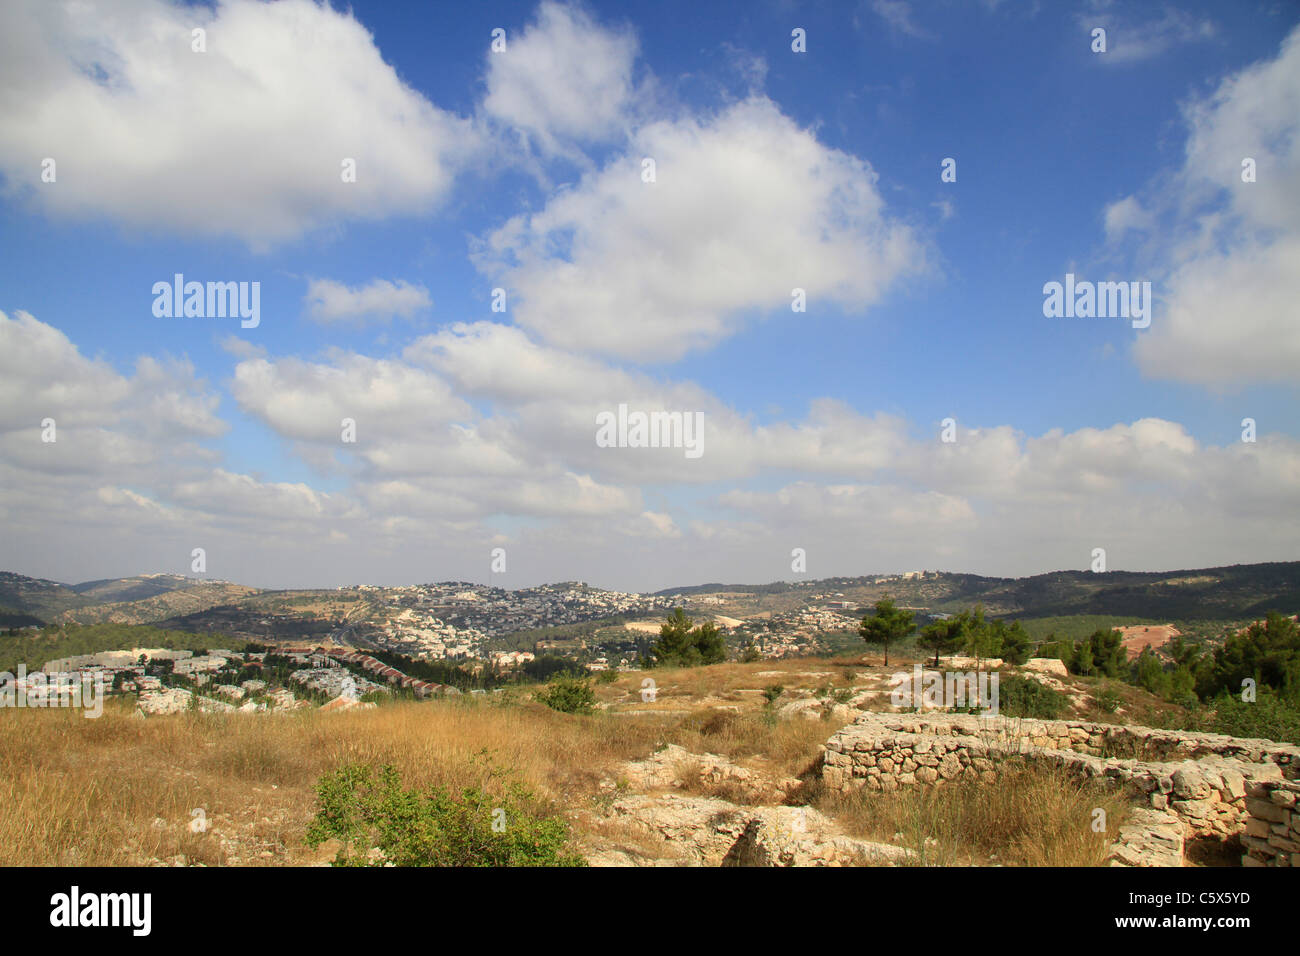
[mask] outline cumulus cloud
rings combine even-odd
[[[136,438],[179,443],[217,437],[228,428],[216,415],[219,400],[196,375],[189,361],[140,356],[131,375],[122,375],[104,360],[86,358],[63,332],[20,310],[12,318],[0,311],[0,434],[23,432],[23,437],[39,439],[40,423],[47,418],[54,420],[56,437],[72,429],[99,430],[104,436],[100,447],[123,449],[123,444]],[[75,452],[75,443],[65,443],[63,451]],[[62,454],[50,448],[51,455]]]
[[[0,87],[5,90],[5,121],[0,126],[0,167],[6,193],[25,197],[56,216],[101,217],[142,229],[210,236],[234,236],[260,249],[328,224],[429,210],[447,194],[455,174],[480,146],[470,123],[436,107],[402,82],[352,15],[306,0],[220,0],[212,9],[147,0],[84,3],[24,0],[0,6]],[[57,182],[41,182],[43,159],[56,161]],[[206,30],[206,53],[192,51],[192,29]],[[343,160],[356,160],[356,182],[343,182]]]
[[[633,34],[600,26],[580,7],[547,1],[540,5],[534,22],[517,37],[507,36],[506,50],[488,53],[484,112],[491,118],[519,132],[546,154],[566,151],[574,144],[606,141],[625,133],[633,93],[632,71],[638,44]]]
[[[331,279],[311,279],[304,300],[307,315],[314,320],[323,323],[356,322],[370,319],[409,318],[433,305],[428,291],[424,286],[400,280],[395,282],[377,278],[362,286],[350,287]]]
[[[872,168],[862,160],[826,146],[779,111],[769,99],[756,97],[735,104],[716,117],[654,122],[637,130],[632,150],[553,199],[538,213],[514,217],[480,244],[475,254],[480,268],[512,289],[516,321],[556,346],[643,361],[675,357],[714,344],[731,333],[748,313],[791,310],[793,288],[804,289],[812,312],[825,303],[860,311],[879,301],[900,277],[919,271],[925,264],[924,247],[910,228],[887,215]],[[643,157],[655,160],[656,182],[642,181]]]
[[[1210,96],[1194,100],[1185,108],[1189,132],[1182,169],[1154,184],[1146,204],[1156,214],[1141,224],[1149,228],[1148,252],[1165,275],[1163,308],[1157,307],[1150,330],[1139,338],[1134,351],[1141,370],[1155,377],[1222,387],[1262,381],[1292,382],[1300,354],[1300,332],[1294,320],[1294,303],[1300,296],[1300,191],[1293,185],[1300,180],[1300,31],[1298,27],[1285,39],[1277,57],[1253,65],[1225,79]],[[1254,160],[1255,182],[1243,181],[1243,160]]]
[[[283,438],[310,465],[336,453],[350,463],[341,483],[267,478],[230,466],[202,445],[224,428],[209,394],[180,363],[141,356],[128,376],[82,356],[70,339],[27,315],[0,319],[1,358],[14,401],[36,396],[0,436],[0,512],[7,523],[0,558],[37,572],[52,543],[76,534],[80,552],[98,550],[145,567],[185,571],[192,547],[205,547],[212,574],[270,585],[465,578],[494,545],[508,545],[518,584],[578,575],[611,586],[642,589],[709,579],[769,580],[787,575],[791,548],[807,549],[810,573],[833,574],[934,566],[1011,575],[1087,565],[1093,547],[1105,547],[1112,567],[1174,567],[1290,557],[1300,513],[1300,442],[1264,432],[1256,444],[1203,445],[1180,423],[1158,418],[1031,435],[1007,425],[959,429],[956,443],[939,442],[937,430],[826,398],[814,401],[803,418],[758,425],[694,383],[667,381],[535,342],[519,329],[487,322],[456,326],[418,339],[396,359],[332,350],[315,361],[260,355],[239,360],[229,387],[240,409]],[[674,449],[596,448],[593,409],[620,396],[634,396],[648,407],[704,409],[709,425],[703,458],[690,462]],[[41,443],[37,415],[49,400],[84,417],[53,445]],[[99,402],[91,391],[41,392],[52,370],[93,383],[113,400]],[[355,445],[340,442],[339,419],[351,413],[359,427]],[[153,415],[169,415],[165,429],[146,424]]]
[[[253,358],[237,364],[230,390],[240,407],[284,436],[294,440],[339,443],[343,418],[356,421],[359,442],[366,435],[400,436],[420,429],[431,422],[447,422],[466,416],[468,407],[440,378],[399,361],[373,358],[352,353],[336,352],[333,361],[311,362],[292,357],[279,359]]]

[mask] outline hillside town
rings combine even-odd
[[[338,709],[370,705],[366,698],[405,690],[417,698],[460,693],[456,688],[414,678],[371,656],[354,650],[297,646],[265,651],[210,650],[206,652],[142,647],[49,660],[34,674],[8,675],[5,689],[35,701],[48,694],[45,688],[93,681],[108,694],[135,694],[139,712],[144,716],[195,710],[206,712],[262,712],[316,706]]]

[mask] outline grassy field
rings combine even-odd
[[[651,672],[658,691],[652,701],[641,697],[643,674],[622,674],[615,683],[596,685],[604,709],[588,716],[565,715],[542,707],[523,687],[489,698],[393,703],[371,710],[324,714],[314,709],[263,715],[184,714],[140,719],[124,701],[110,701],[102,717],[91,721],[72,711],[9,710],[0,715],[0,865],[302,865],[328,862],[331,850],[310,851],[303,838],[315,808],[314,786],[323,773],[350,763],[394,764],[407,786],[482,787],[493,793],[515,781],[535,792],[534,812],[573,820],[576,844],[591,834],[589,817],[610,799],[608,787],[626,761],[644,759],[671,742],[695,753],[720,754],[763,775],[804,779],[791,802],[812,804],[839,821],[846,832],[911,846],[930,864],[1096,865],[1107,843],[1082,823],[1095,806],[1107,807],[1113,833],[1124,810],[1108,796],[1079,790],[1045,773],[1024,772],[1007,785],[845,796],[821,793],[818,773],[819,747],[840,725],[823,719],[779,718],[763,703],[763,687],[783,686],[779,702],[883,682],[885,671],[858,658],[764,662]],[[195,810],[202,810],[208,829],[192,832]]]

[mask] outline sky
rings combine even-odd
[[[513,588],[566,580],[637,592],[711,581],[754,583],[923,569],[1017,576],[1062,569],[1167,570],[1296,558],[1300,532],[1300,4],[1004,0],[592,3],[215,2],[17,0],[0,7],[0,568],[67,582],[166,571],[274,588],[467,580]],[[1052,283],[1129,290],[1136,313],[1056,314],[1048,305]],[[674,413],[700,433],[601,431],[623,406],[629,421]],[[244,314],[209,307],[209,283],[239,283]],[[177,274],[201,292],[170,302]]]

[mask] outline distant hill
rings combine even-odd
[[[1300,562],[1270,563],[1160,572],[1114,572],[1056,571],[1023,578],[1002,578],[943,572],[913,579],[892,578],[877,584],[878,576],[828,578],[799,583],[779,582],[763,585],[707,585],[665,589],[657,595],[701,596],[716,593],[775,595],[796,589],[843,593],[846,599],[866,604],[888,595],[903,605],[949,613],[981,603],[989,613],[1002,616],[1044,617],[1074,615],[1108,615],[1155,620],[1228,620],[1261,617],[1272,609],[1290,614],[1300,609]]]
[[[259,593],[257,589],[218,581],[203,581],[174,574],[148,574],[125,578],[97,580],[70,585],[8,572],[0,572],[0,627],[18,627],[63,622],[143,624],[192,613]]]
[[[134,577],[93,581],[71,585],[72,590],[94,604],[137,601],[173,591],[191,588],[202,581],[175,574],[148,574]]]
[[[1148,622],[1251,620],[1275,610],[1289,615],[1300,611],[1300,561],[1159,572],[1113,572],[1055,571],[1019,579],[941,572],[906,578],[875,575],[760,584],[704,584],[661,590],[655,596],[679,595],[695,598],[717,593],[739,596],[720,603],[738,606],[716,610],[739,618],[786,605],[797,606],[813,593],[843,594],[843,600],[865,606],[887,595],[903,606],[950,613],[981,603],[990,615],[1027,618],[1075,616],[1109,616]],[[308,614],[331,619],[354,615],[348,599],[335,590],[266,591],[220,581],[198,581],[178,575],[156,574],[69,584],[0,571],[0,627],[49,622],[148,624],[181,619],[229,604],[260,613]]]
[[[191,586],[181,589],[175,589],[138,600],[113,602],[91,605],[62,612],[54,620],[59,623],[93,624],[98,623],[131,624],[151,624],[208,610],[215,607],[236,603],[242,599],[259,593],[258,589],[224,582],[188,582]]]
[[[33,626],[39,627],[44,623],[42,619],[29,614],[0,606],[0,628],[17,628]]]
[[[811,582],[774,582],[762,585],[744,584],[728,584],[712,583],[664,589],[653,593],[653,597],[667,597],[675,595],[689,596],[716,593],[732,593],[757,595],[783,593],[813,586],[824,586],[829,587],[832,580],[847,580],[860,583],[871,578],[855,578],[853,579],[828,579]]]
[[[69,586],[50,580],[33,578],[11,572],[0,572],[0,606],[14,613],[30,615],[41,621],[49,620],[62,611],[90,603]]]

